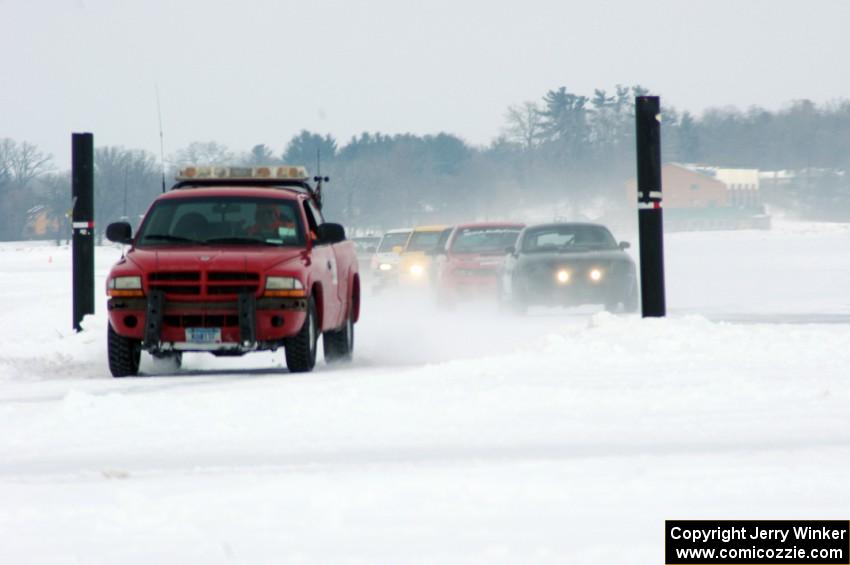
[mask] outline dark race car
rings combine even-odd
[[[617,243],[610,231],[603,225],[588,223],[556,223],[527,227],[521,232],[515,248],[511,249],[499,279],[499,294],[502,304],[522,313],[531,305],[570,306],[589,304],[603,304],[607,310],[613,311],[622,306],[626,312],[636,311],[638,304],[638,294],[635,263],[625,251],[629,246],[628,242]]]

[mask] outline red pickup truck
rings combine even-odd
[[[324,354],[328,363],[352,358],[355,326],[360,314],[360,282],[354,244],[346,240],[342,225],[325,222],[321,213],[321,177],[314,177],[315,188],[303,167],[188,167],[181,170],[173,189],[156,199],[146,213],[136,236],[126,221],[108,225],[107,239],[131,246],[128,252],[112,267],[107,280],[109,322],[108,349],[110,372],[116,377],[137,375],[142,349],[157,357],[173,358],[179,366],[183,351],[206,351],[221,356],[236,356],[255,351],[284,349],[287,367],[292,372],[310,371],[315,366],[318,336],[323,334]]]

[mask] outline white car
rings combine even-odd
[[[397,282],[398,278],[401,255],[407,247],[413,230],[409,228],[388,230],[383,236],[371,261],[370,269],[374,281],[373,285],[376,290],[382,289]]]

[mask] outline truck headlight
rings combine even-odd
[[[422,274],[424,270],[423,266],[419,264],[415,264],[410,267],[410,271],[414,276],[418,276]]]
[[[264,295],[275,297],[303,297],[307,295],[300,280],[294,277],[282,276],[267,276]]]
[[[595,268],[590,270],[589,274],[589,278],[594,282],[599,282],[603,277],[603,272],[601,269]]]
[[[107,295],[115,297],[139,297],[143,296],[142,287],[141,276],[118,276],[109,279],[107,283]]]
[[[392,269],[392,265],[388,263],[381,263],[379,266],[379,270],[384,271],[388,271]]]

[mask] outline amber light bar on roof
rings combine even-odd
[[[302,166],[276,166],[240,167],[206,166],[187,166],[179,170],[176,179],[181,180],[212,179],[229,179],[236,180],[267,179],[308,180],[308,174],[306,168]]]

